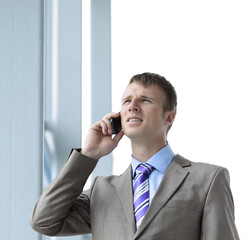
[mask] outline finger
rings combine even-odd
[[[106,135],[108,134],[108,126],[106,122],[105,120],[104,122],[103,118],[100,122],[99,120],[99,124],[101,128],[103,134]]]
[[[112,118],[116,118],[119,117],[120,113],[118,112],[111,112],[109,113],[103,117],[109,120]]]
[[[105,124],[107,128],[106,129],[106,130],[110,136],[112,133],[112,132],[110,120],[104,117],[102,120]]]
[[[116,113],[112,112],[104,116],[102,120],[106,123],[107,127],[108,134],[111,135],[112,135],[112,129],[110,121],[111,118],[115,118],[119,117],[120,113]]]

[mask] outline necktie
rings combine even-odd
[[[136,169],[135,179],[134,186],[134,211],[136,222],[137,229],[140,225],[149,206],[149,183],[148,178],[150,173],[153,171],[154,167],[146,163],[144,163],[139,165]]]

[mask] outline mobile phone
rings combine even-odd
[[[112,134],[117,134],[120,130],[121,132],[122,127],[121,126],[121,118],[120,116],[116,118],[111,118],[110,121],[112,129]]]

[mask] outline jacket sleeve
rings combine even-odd
[[[230,183],[229,172],[224,168],[219,168],[213,179],[206,197],[202,223],[202,227],[201,240],[219,240],[223,239],[230,240],[239,240],[239,236],[235,225],[234,208],[233,198],[230,187]]]
[[[89,176],[97,164],[96,160],[86,157],[76,150],[72,150],[66,163],[59,174],[50,184],[45,190],[39,199],[34,208],[30,218],[30,224],[34,230],[42,234],[52,236],[62,236],[82,234],[86,234],[91,232],[89,208],[90,210],[90,198],[91,190],[82,193],[82,190]]]

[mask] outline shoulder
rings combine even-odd
[[[207,163],[201,162],[195,162],[185,158],[178,154],[177,154],[174,160],[174,162],[189,171],[189,174],[197,179],[202,179],[203,181],[212,180],[221,177],[221,178],[225,178],[228,182],[229,180],[229,173],[227,169],[221,166]]]
[[[93,182],[95,182],[95,184],[106,185],[111,185],[115,186],[121,183],[125,183],[131,179],[132,179],[132,169],[130,164],[127,169],[120,175],[115,175],[97,176]]]
[[[176,163],[182,166],[183,167],[191,167],[193,169],[205,169],[207,171],[215,171],[219,169],[225,169],[224,167],[217,165],[206,163],[199,161],[201,162],[195,162],[190,160],[186,158],[185,158],[179,154],[177,154],[173,160]]]

